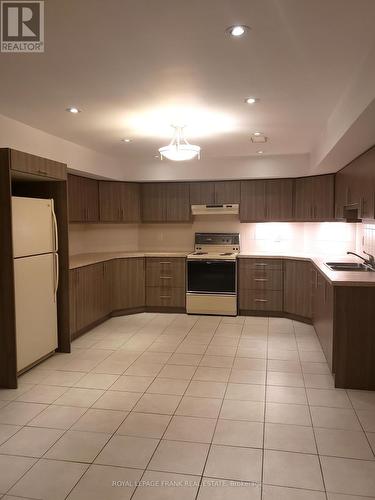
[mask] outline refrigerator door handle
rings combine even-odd
[[[52,198],[51,202],[51,206],[53,222],[54,241],[54,247],[55,245],[54,251],[57,252],[58,252],[58,235],[57,220],[54,208],[54,201]]]
[[[59,257],[57,253],[54,253],[54,260],[55,270],[54,274],[55,278],[54,297],[54,301],[57,302],[57,294],[59,282]]]

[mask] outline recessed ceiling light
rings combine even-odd
[[[129,138],[124,138],[120,140],[123,142],[128,143],[132,142],[131,141],[131,139]]]
[[[77,114],[81,112],[82,111],[77,108],[77,107],[71,106],[73,107],[69,107],[65,110],[68,112],[75,114]]]
[[[249,29],[249,27],[244,25],[235,25],[228,27],[226,30],[227,33],[232,36],[237,38],[243,36]]]
[[[264,152],[263,150],[259,150],[258,149],[257,154],[261,155],[265,153]]]
[[[259,101],[259,99],[255,97],[249,97],[245,99],[245,103],[249,104],[253,104]]]
[[[252,134],[257,137],[263,135],[262,132],[257,131]]]

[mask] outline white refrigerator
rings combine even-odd
[[[12,197],[13,250],[14,262],[16,325],[17,359],[17,368],[18,372],[31,365],[56,350],[58,345],[57,336],[57,304],[58,274],[58,241],[57,224],[54,209],[53,200],[18,197]]]

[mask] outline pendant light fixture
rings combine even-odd
[[[186,139],[183,132],[184,126],[171,125],[175,130],[174,135],[169,145],[159,148],[160,157],[161,159],[166,158],[173,161],[185,161],[190,160],[195,158],[200,159],[200,152],[201,150],[200,146],[190,144]]]

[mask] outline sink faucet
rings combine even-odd
[[[354,252],[348,251],[347,254],[353,255],[358,257],[364,261],[364,264],[374,269],[375,269],[375,257],[372,255],[364,251],[363,252],[364,254],[368,256],[368,258],[367,259],[358,254]]]

